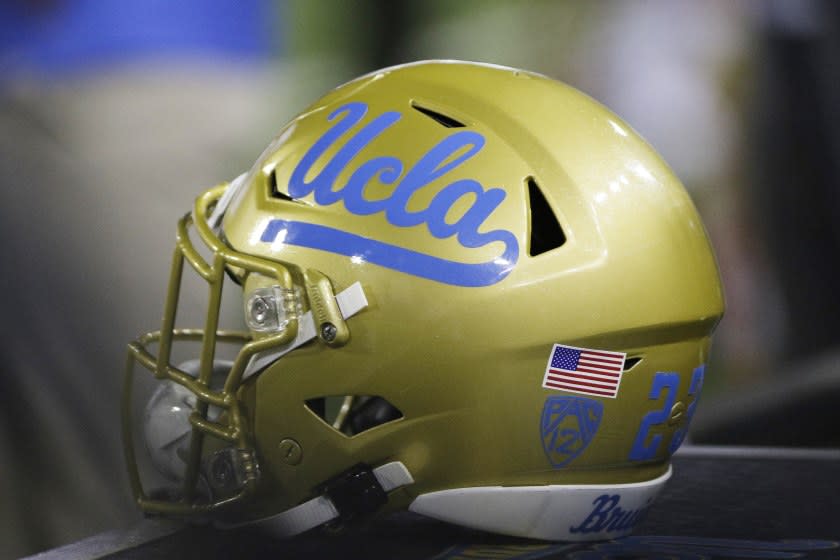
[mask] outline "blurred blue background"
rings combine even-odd
[[[658,149],[686,184],[705,219],[722,268],[729,308],[717,334],[707,390],[691,436],[698,442],[770,445],[837,446],[840,442],[833,403],[840,392],[837,350],[840,304],[835,286],[840,235],[840,73],[838,52],[840,9],[830,0],[731,1],[727,0],[532,1],[314,1],[10,0],[0,4],[0,229],[2,236],[2,374],[0,384],[0,557],[21,556],[134,522],[139,516],[131,504],[119,440],[119,399],[125,343],[159,322],[175,222],[202,189],[244,172],[281,126],[315,97],[357,75],[392,64],[430,58],[466,59],[527,68],[574,85],[612,108]]]

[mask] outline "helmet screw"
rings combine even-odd
[[[335,340],[337,333],[337,327],[333,324],[329,322],[326,322],[322,324],[320,329],[322,338],[327,342],[331,342]]]
[[[223,455],[219,455],[213,461],[211,470],[213,479],[214,486],[218,488],[226,488],[230,485],[234,478],[233,467],[228,457]]]
[[[686,405],[679,400],[676,404],[674,404],[671,410],[669,418],[667,422],[669,426],[673,426],[679,424],[683,419],[683,417],[686,411]]]
[[[284,438],[279,444],[280,457],[283,462],[291,466],[298,465],[302,459],[302,449],[299,443],[294,440],[289,438]]]

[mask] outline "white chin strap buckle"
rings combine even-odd
[[[325,482],[323,494],[279,514],[247,524],[264,529],[279,537],[290,537],[335,520],[347,521],[374,512],[387,502],[387,493],[400,487],[412,484],[414,480],[408,470],[402,462],[396,461],[371,469],[364,465],[358,465]]]

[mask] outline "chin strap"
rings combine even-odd
[[[310,500],[276,515],[247,524],[258,527],[280,537],[290,537],[335,520],[348,521],[360,516],[374,512],[387,502],[387,493],[393,490],[414,483],[413,478],[403,463],[396,461],[373,468],[360,464],[327,481],[321,488],[322,494]]]

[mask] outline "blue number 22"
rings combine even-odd
[[[679,374],[672,372],[658,372],[654,377],[649,396],[650,400],[659,400],[664,389],[665,395],[663,405],[659,410],[651,411],[643,417],[629,455],[629,459],[635,461],[649,460],[654,458],[663,438],[662,434],[656,434],[650,437],[650,441],[646,443],[650,431],[653,426],[662,424],[668,421],[674,404],[680,381]],[[669,446],[669,451],[673,453],[679,446],[685,437],[688,425],[694,413],[700,390],[703,382],[704,365],[694,369],[690,384],[688,395],[694,397],[687,409],[685,423],[674,435]]]

